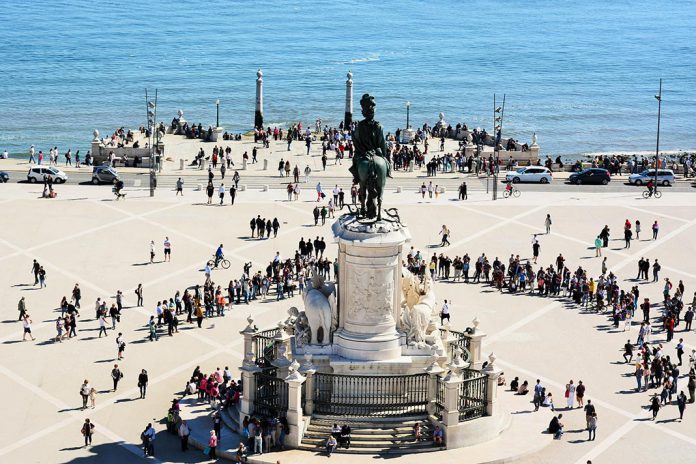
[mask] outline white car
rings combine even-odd
[[[530,182],[546,184],[551,182],[553,180],[552,173],[548,168],[540,166],[532,166],[520,168],[513,172],[508,172],[505,177],[505,181],[515,183],[526,182]]]
[[[67,175],[62,171],[56,168],[48,166],[36,166],[29,169],[27,176],[27,180],[32,183],[44,181],[44,176],[51,175],[55,183],[63,183],[67,181]]]
[[[649,169],[637,174],[633,174],[629,176],[628,180],[630,184],[639,185],[647,184],[651,180],[655,181],[655,169]],[[675,176],[673,170],[658,169],[657,174],[657,185],[670,186],[675,180]]]

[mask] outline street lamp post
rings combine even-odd
[[[661,95],[662,91],[662,79],[660,79],[659,89],[659,93],[655,97],[658,102],[658,114],[657,125],[656,148],[655,162],[654,179],[654,192],[658,191],[657,190],[657,183],[659,164],[659,150],[660,132],[661,110],[661,103],[662,99]]]
[[[150,158],[149,184],[150,190],[150,196],[153,198],[156,186],[156,170],[158,164],[161,171],[161,166],[159,150],[159,141],[160,135],[156,123],[157,102],[158,92],[156,88],[155,93],[155,97],[154,101],[149,100],[147,90],[147,88],[145,94],[146,98],[147,118],[149,137],[148,141]]]
[[[492,199],[497,200],[497,191],[498,187],[497,183],[498,179],[499,161],[499,149],[498,147],[502,139],[502,130],[506,95],[504,94],[502,106],[498,107],[496,104],[496,95],[494,94],[494,138],[494,158],[495,166],[493,169],[493,188]]]
[[[410,105],[411,107],[410,101],[407,101],[406,104],[407,114],[406,129],[408,130],[410,127]]]
[[[219,120],[219,111],[220,101],[218,98],[216,101],[216,128],[219,127],[220,127]]]

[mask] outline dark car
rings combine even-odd
[[[9,181],[9,175],[8,173],[4,171],[0,171],[0,183],[5,183]]]
[[[569,182],[572,184],[596,184],[607,185],[611,180],[610,174],[608,170],[599,168],[589,168],[573,174],[569,177]]]
[[[96,185],[100,183],[114,183],[119,180],[119,176],[116,170],[106,164],[101,166],[96,166],[93,168],[92,179],[92,183]]]

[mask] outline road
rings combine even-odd
[[[462,181],[466,181],[469,192],[487,191],[487,181],[486,177],[477,177],[461,174],[441,174],[435,177],[420,175],[409,177],[399,173],[392,179],[388,179],[388,187],[393,188],[400,187],[406,191],[417,191],[423,183],[427,184],[432,181],[433,185],[443,187],[449,192],[456,192]],[[520,191],[553,192],[618,192],[641,191],[646,187],[631,186],[623,179],[615,179],[607,185],[573,185],[558,179],[549,184],[515,184]],[[249,190],[259,190],[267,187],[271,189],[287,189],[288,178],[264,175],[245,175],[242,170],[240,185]],[[333,176],[311,177],[308,184],[301,184],[302,190],[314,190],[317,182],[321,182],[324,190],[328,192],[336,185],[346,190],[350,190],[351,182],[349,175]],[[147,172],[135,172],[121,171],[126,189],[135,187],[146,188],[149,184]],[[205,174],[198,175],[187,171],[183,177],[186,189],[206,186],[207,178]],[[174,189],[177,179],[181,176],[174,174],[158,174],[157,179],[157,188]],[[68,184],[91,184],[91,172],[69,172]],[[674,191],[685,192],[694,191],[696,183],[679,179],[672,187],[658,187],[666,191]],[[26,178],[17,173],[11,173],[10,182],[27,182]],[[221,180],[218,172],[215,179],[216,186]],[[488,186],[492,190],[493,180],[491,176]],[[231,183],[231,175],[224,180]]]

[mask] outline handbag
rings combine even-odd
[[[207,456],[208,454],[209,456],[210,451],[210,447],[208,446],[206,446],[203,450],[203,454]]]

